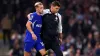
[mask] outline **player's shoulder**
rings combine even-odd
[[[46,13],[51,13],[50,10],[51,9],[44,9],[43,12]],[[59,13],[55,13],[59,16],[61,16],[61,14]]]
[[[36,15],[38,14],[35,12],[34,11],[31,15],[35,16]]]
[[[44,9],[43,12],[46,13],[51,13],[50,10],[51,9]],[[61,16],[61,14],[60,13],[56,13],[56,15]]]
[[[56,13],[57,16],[60,17],[61,17],[61,14],[60,13]]]
[[[61,14],[59,13],[56,14],[59,16],[61,16]]]
[[[44,9],[43,11],[43,15],[47,13],[50,13],[50,10],[48,9]]]
[[[29,17],[31,21],[36,15],[36,13],[34,12],[29,14],[30,16]]]
[[[51,10],[47,9],[44,9],[43,12],[49,12]]]

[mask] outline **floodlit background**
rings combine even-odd
[[[62,16],[63,33],[63,42],[61,46],[61,50],[62,50],[64,55],[67,56],[100,56],[100,0],[58,0],[61,4],[61,8],[59,12]],[[49,4],[55,0],[0,0],[0,56],[12,56],[16,55],[19,56],[23,56],[23,41],[25,34],[25,29],[26,29],[25,25],[27,21],[27,14],[35,11],[34,7],[34,3],[38,1],[42,1],[45,7],[45,8],[49,8]],[[50,56],[54,56],[54,52],[51,50],[50,49],[49,54]],[[33,53],[31,53],[35,56],[36,51],[33,48]]]

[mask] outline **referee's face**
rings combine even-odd
[[[57,13],[59,11],[60,7],[58,6],[51,6],[51,10],[53,13]]]

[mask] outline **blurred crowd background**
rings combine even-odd
[[[100,56],[100,0],[58,0],[61,4],[61,8],[59,12],[62,16],[63,33],[63,41],[61,46],[61,50],[62,50],[64,55],[67,56]],[[0,48],[5,47],[3,46],[8,46],[8,50],[10,56],[15,56],[13,55],[19,56],[23,56],[23,45],[24,45],[23,41],[25,34],[26,27],[25,25],[28,19],[27,18],[27,14],[28,14],[35,11],[34,4],[35,2],[40,1],[44,3],[45,8],[49,8],[50,3],[56,0],[0,0],[0,39],[3,44],[0,44]],[[54,52],[51,50],[50,49],[49,54],[50,56],[54,56]],[[34,48],[33,51],[32,55],[33,55],[35,56],[35,54],[36,52]],[[7,49],[6,48],[2,49],[1,52],[4,52],[2,51]],[[4,56],[4,54],[0,53],[0,56]]]

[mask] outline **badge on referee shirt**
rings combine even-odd
[[[56,17],[55,20],[56,21],[59,19]]]

